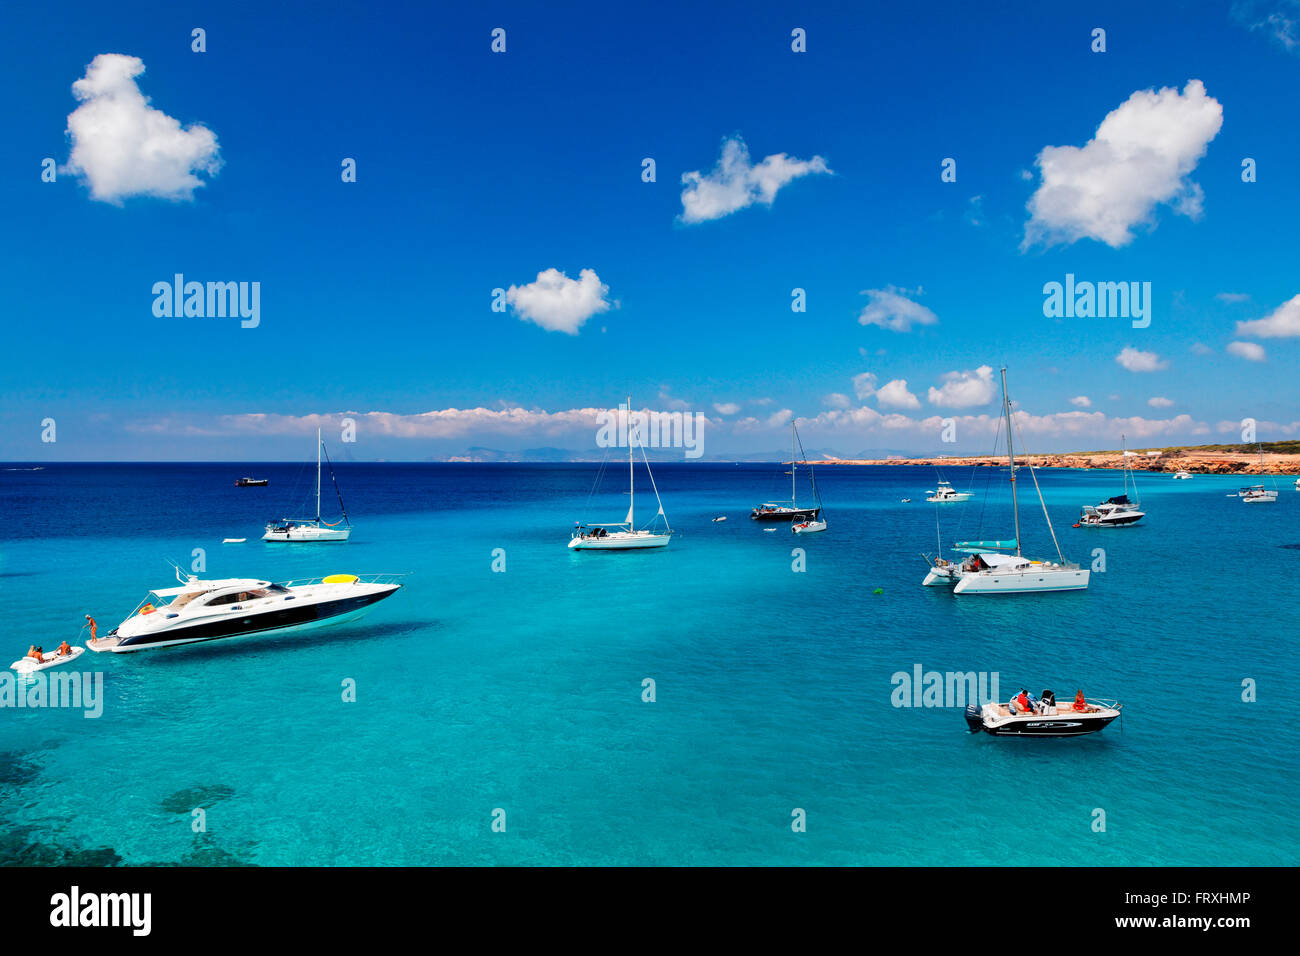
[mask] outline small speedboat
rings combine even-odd
[[[1072,737],[1098,732],[1120,716],[1122,705],[1113,700],[1084,699],[1081,691],[1072,704],[1057,704],[1053,691],[1045,689],[1038,699],[1022,692],[1005,704],[992,702],[979,706],[971,704],[966,707],[965,718],[971,734],[982,730],[994,736]],[[1021,702],[1027,698],[1027,710]]]
[[[1190,480],[1192,477],[1191,473],[1185,470],[1178,470],[1172,477],[1176,480]]]
[[[715,523],[728,521],[726,516],[719,516],[712,519],[712,520]]]
[[[241,487],[268,486],[270,479],[259,479],[248,477],[243,477],[236,480],[235,485]]]
[[[792,532],[798,534],[804,534],[822,532],[827,530],[827,521],[823,518],[810,519],[800,522],[793,523],[791,527]]]
[[[38,661],[32,657],[24,657],[10,664],[11,669],[20,673],[32,673],[63,665],[77,659],[85,650],[84,646],[71,647],[69,653],[62,655],[51,653],[46,654]]]
[[[190,575],[182,578],[178,571],[179,586],[152,590],[124,621],[106,635],[86,644],[93,651],[119,653],[310,628],[355,619],[404,586],[393,579],[398,575],[368,575],[337,574],[308,580],[278,583],[248,578],[202,580]]]

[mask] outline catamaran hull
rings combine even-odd
[[[955,585],[961,577],[960,567],[953,566],[948,568],[931,568],[923,582],[923,586],[942,586],[951,587]]]
[[[1056,568],[1031,568],[1021,571],[977,571],[962,574],[954,587],[954,594],[969,594],[986,595],[1085,590],[1089,585],[1090,571],[1082,569]]]
[[[645,534],[624,535],[611,534],[597,538],[572,538],[568,545],[570,550],[626,550],[660,548],[666,547],[671,539],[671,535]]]
[[[121,653],[252,636],[263,636],[273,633],[300,631],[357,620],[375,604],[400,590],[401,585],[375,585],[375,590],[330,601],[265,611],[249,616],[237,615],[189,624],[170,630],[166,629],[122,638],[111,634],[91,646],[92,650]]]

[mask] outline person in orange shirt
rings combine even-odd
[[[1081,689],[1077,691],[1075,699],[1072,706],[1074,711],[1079,712],[1085,712],[1088,707],[1082,690]]]

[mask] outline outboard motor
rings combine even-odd
[[[965,717],[970,733],[977,733],[983,729],[983,723],[981,710],[979,706],[975,704],[968,704],[965,711]]]

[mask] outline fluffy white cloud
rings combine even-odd
[[[1082,408],[1089,408],[1093,404],[1088,396],[1081,395],[1070,398],[1070,402],[1077,407]]]
[[[823,397],[823,404],[830,408],[841,409],[846,409],[852,407],[852,401],[848,396],[842,393],[831,393]]]
[[[1174,401],[1166,397],[1160,396],[1156,396],[1148,399],[1148,405],[1155,408],[1163,408],[1172,407],[1175,403]]]
[[[1241,341],[1233,341],[1228,344],[1226,348],[1227,353],[1254,362],[1262,362],[1266,360],[1266,353],[1264,348],[1257,343]]]
[[[854,377],[853,382],[854,391],[857,397],[862,400],[868,399],[876,392],[878,380],[876,375],[868,372],[858,374]]]
[[[125,197],[148,196],[176,200],[192,200],[195,190],[205,184],[197,174],[215,175],[221,165],[216,135],[200,123],[183,128],[179,121],[150,106],[134,79],[145,71],[145,64],[137,57],[118,54],[98,54],[87,68],[85,76],[73,83],[72,92],[81,105],[67,117],[67,132],[72,147],[65,170],[86,182],[94,199],[119,205]]]
[[[1162,370],[1168,367],[1168,362],[1160,358],[1157,353],[1138,350],[1131,347],[1124,347],[1116,357],[1116,362],[1131,372],[1144,373]]]
[[[939,388],[931,387],[928,391],[928,399],[931,404],[939,406],[963,408],[985,405],[992,401],[996,393],[991,367],[986,365],[970,371],[954,371],[942,375],[943,385]]]
[[[1265,338],[1292,337],[1300,336],[1300,294],[1298,294],[1261,319],[1237,323],[1236,330],[1237,335]]]
[[[783,427],[791,422],[793,418],[793,412],[789,409],[781,409],[768,416],[765,423],[767,427],[772,428]]]
[[[535,282],[521,286],[511,285],[506,291],[505,298],[522,319],[532,322],[548,330],[576,335],[584,322],[593,315],[607,311],[612,307],[606,297],[609,291],[592,269],[582,269],[578,280],[571,279],[558,269],[550,268],[539,273]]]
[[[905,379],[897,379],[889,382],[878,389],[876,396],[878,404],[884,407],[910,409],[920,409],[919,399],[907,389],[907,383]]]
[[[911,291],[890,286],[884,289],[865,289],[861,294],[868,296],[869,300],[857,319],[861,325],[875,325],[895,331],[904,332],[909,331],[913,325],[936,325],[939,320],[933,311],[908,297],[921,294],[922,289]]]
[[[1208,346],[1203,343],[1197,342],[1191,345],[1190,348],[1193,353],[1199,355],[1206,355],[1213,354],[1213,350]]]
[[[1281,47],[1290,53],[1300,53],[1300,4],[1293,0],[1278,0],[1274,2],[1255,0],[1240,0],[1231,7],[1232,17],[1254,31],[1262,31]]]
[[[814,173],[832,173],[826,162],[820,155],[808,160],[794,159],[783,153],[770,155],[757,164],[752,163],[747,146],[740,137],[724,139],[720,160],[711,173],[703,174],[697,170],[682,174],[683,191],[680,198],[684,207],[679,219],[687,223],[696,223],[721,218],[755,203],[772,204],[779,189],[795,179]]]
[[[1087,237],[1118,248],[1132,241],[1134,227],[1153,222],[1155,206],[1168,203],[1176,213],[1195,218],[1200,215],[1203,195],[1200,187],[1188,178],[1223,124],[1222,105],[1207,94],[1200,80],[1190,80],[1181,93],[1175,88],[1135,91],[1127,101],[1107,115],[1085,147],[1046,146],[1036,159],[1043,179],[1028,204],[1030,219],[1026,226],[1022,249],[1040,242],[1046,245],[1067,244]]]
[[[740,411],[741,405],[732,402],[726,403],[714,403],[713,407],[718,414],[726,416],[734,415]]]

